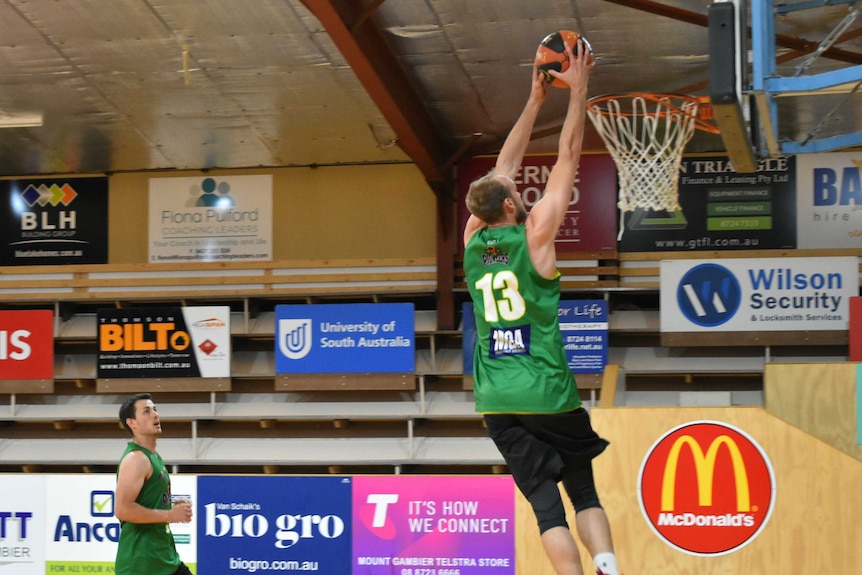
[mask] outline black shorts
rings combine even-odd
[[[573,470],[586,465],[591,465],[591,460],[604,451],[610,443],[596,434],[591,425],[589,413],[581,407],[573,411],[559,414],[488,414],[484,416],[490,436],[503,456],[516,483],[525,496],[529,496],[537,486],[548,480],[559,482],[565,470]]]

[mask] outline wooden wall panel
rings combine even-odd
[[[772,364],[765,365],[764,376],[764,386],[765,406],[768,411],[862,461],[862,446],[856,443],[857,415],[856,411],[857,363]]]
[[[708,408],[669,408],[593,408],[592,416],[595,429],[612,442],[608,450],[596,460],[594,468],[600,496],[609,516],[622,572],[627,574],[658,573],[665,575],[737,575],[742,573],[788,575],[816,573],[857,574],[862,566],[862,488],[862,463],[854,458],[760,408],[748,407]],[[776,501],[772,516],[763,531],[746,546],[728,554],[714,557],[691,556],[669,546],[652,531],[642,514],[638,500],[637,483],[640,467],[647,452],[660,437],[677,426],[697,420],[714,420],[742,429],[758,442],[771,460],[776,478]],[[525,500],[518,495],[516,509],[516,562],[518,575],[553,575],[542,551],[534,518]],[[591,559],[583,557],[585,574],[595,573]]]
[[[393,257],[434,257],[436,253],[436,197],[414,164],[397,165],[339,166],[311,168],[294,168],[230,170],[192,171],[169,173],[127,173],[111,175],[109,182],[109,263],[146,263],[148,259],[148,187],[150,177],[178,177],[262,174],[273,174],[273,260],[382,258]]]

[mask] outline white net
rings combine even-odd
[[[619,182],[618,208],[625,213],[639,208],[657,210],[675,211],[679,209],[678,194],[679,171],[683,149],[694,133],[699,100],[690,96],[655,94],[632,94],[590,99],[587,106],[588,114],[616,164]]]

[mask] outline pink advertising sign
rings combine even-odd
[[[514,528],[514,482],[507,476],[354,476],[353,495],[353,575],[511,575],[515,573]]]
[[[578,174],[573,186],[573,196],[556,241],[558,252],[583,252],[616,250],[617,202],[617,175],[614,163],[610,155],[583,155],[580,160]],[[514,179],[528,212],[542,197],[548,177],[556,159],[554,155],[525,156],[521,168]],[[458,212],[459,230],[463,230],[469,215],[464,202],[470,183],[494,168],[496,157],[475,157],[460,163],[458,167]]]

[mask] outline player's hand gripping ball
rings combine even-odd
[[[593,51],[588,41],[576,32],[568,30],[562,30],[548,35],[542,40],[537,50],[535,61],[536,66],[552,86],[563,88],[569,88],[568,84],[559,80],[549,73],[549,69],[559,72],[563,72],[569,67],[569,61],[564,48],[564,43],[570,46],[573,53],[577,55],[580,46],[578,42],[579,38],[588,51],[588,62],[593,62]]]

